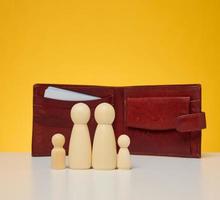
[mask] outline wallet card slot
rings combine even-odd
[[[34,97],[35,99],[44,98],[44,94],[48,87],[57,88],[57,89],[66,90],[71,92],[75,92],[82,93],[86,95],[96,96],[102,98],[113,94],[114,92],[114,88],[110,87],[97,86],[85,85],[73,85],[55,84],[35,84],[34,87]]]
[[[88,104],[94,105],[92,104],[98,104],[104,101],[108,102],[112,102],[111,101],[113,97],[111,96],[106,96],[99,99],[95,100],[78,101],[70,101],[60,100],[45,98],[38,98],[36,101],[35,99],[34,106],[37,106],[35,105],[48,108],[51,107],[55,107],[65,109],[69,109],[75,104],[81,102]]]
[[[45,90],[44,94],[44,98],[54,99],[58,100],[71,101],[81,101],[96,100],[101,98],[98,96],[90,95],[80,92],[78,92],[70,90],[63,89],[56,87],[50,86]]]
[[[62,104],[59,100],[50,99],[46,99],[46,100],[42,102],[39,104],[35,104],[34,107],[34,122],[41,124],[43,124],[46,126],[67,127],[72,126],[73,124],[70,117],[70,113],[72,106],[82,101],[71,101],[64,102],[62,100]],[[113,99],[111,95],[107,97],[95,100],[85,101],[84,100],[83,103],[87,104],[90,108],[91,112],[91,119],[93,116],[93,114],[96,106],[101,103],[106,102],[112,104],[113,104]]]

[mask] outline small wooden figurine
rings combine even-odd
[[[52,143],[54,147],[53,148],[51,152],[51,167],[54,169],[64,169],[65,167],[65,161],[66,157],[65,148],[64,150],[63,146],[65,142],[65,138],[62,134],[56,133],[58,134],[53,135],[52,139]]]
[[[120,169],[130,169],[131,167],[131,162],[130,153],[128,149],[128,147],[130,144],[130,138],[126,135],[121,135],[118,139],[118,144],[120,148],[117,156],[117,168]]]

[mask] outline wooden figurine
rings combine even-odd
[[[101,103],[96,107],[95,112],[95,119],[98,124],[96,128],[93,145],[92,160],[92,166],[94,169],[101,170],[111,170],[116,168],[117,157],[116,146],[115,136],[112,124],[115,118],[115,111],[112,105],[108,103]]]
[[[118,144],[120,148],[117,156],[117,168],[120,169],[130,169],[131,167],[131,162],[130,153],[128,149],[128,147],[130,144],[130,138],[126,135],[121,135],[118,139]]]
[[[88,126],[87,124],[90,118],[90,108],[84,103],[77,103],[72,107],[71,112],[71,118],[74,124],[72,130],[69,146],[69,167],[73,169],[87,169],[91,168],[91,143],[89,131]]]
[[[66,155],[65,148],[64,150],[63,146],[65,142],[65,138],[62,134],[56,133],[58,134],[53,135],[52,139],[52,143],[54,147],[53,148],[51,152],[51,167],[54,169],[64,169],[65,167],[65,163]]]

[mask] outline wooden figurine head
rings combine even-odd
[[[102,103],[98,105],[95,110],[95,119],[98,124],[112,124],[115,118],[115,111],[112,105],[108,103]]]
[[[124,135],[119,136],[118,140],[118,144],[120,148],[127,148],[130,144],[130,139],[127,135],[123,134]]]
[[[52,136],[52,143],[54,147],[63,147],[63,146],[65,142],[65,138],[62,134],[58,133]]]
[[[70,113],[72,121],[76,124],[87,124],[90,118],[91,113],[90,110],[89,106],[87,104],[83,103],[78,103],[74,105],[71,110],[71,115]]]

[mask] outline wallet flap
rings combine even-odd
[[[184,115],[177,117],[176,124],[176,130],[180,132],[198,131],[202,129],[206,128],[206,122],[205,113],[203,112],[199,112],[201,113],[196,113]]]
[[[141,98],[127,98],[127,102],[126,125],[129,127],[146,129],[151,130],[168,130],[176,128],[176,118],[179,116],[188,114],[190,109],[190,97],[145,97]]]

